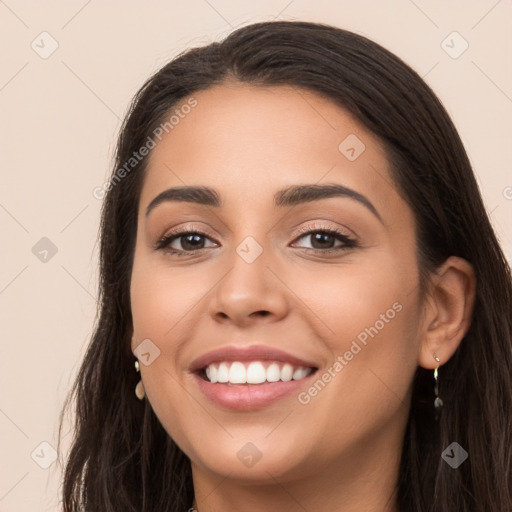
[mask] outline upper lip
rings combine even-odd
[[[245,347],[227,346],[209,352],[195,359],[190,366],[190,371],[195,372],[200,370],[215,362],[228,361],[249,361],[268,360],[286,363],[296,366],[317,368],[315,363],[292,355],[284,351],[267,346],[259,345]]]

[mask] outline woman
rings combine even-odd
[[[438,99],[416,73],[394,55],[362,36],[323,24],[282,21],[258,23],[238,29],[221,42],[186,51],[151,77],[136,95],[121,131],[112,179],[94,193],[102,197],[100,311],[98,323],[69,400],[76,398],[76,433],[66,466],[63,495],[64,511],[279,511],[295,510],[392,511],[507,511],[511,509],[512,328],[510,270],[490,224],[468,159],[455,128]]]

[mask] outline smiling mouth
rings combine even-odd
[[[206,381],[213,384],[238,385],[252,385],[285,382],[300,380],[305,378],[317,371],[317,367],[305,367],[277,361],[259,361],[255,360],[250,362],[246,361],[224,361],[210,364],[200,369],[198,373],[201,378]]]

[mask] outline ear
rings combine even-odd
[[[435,273],[429,286],[428,297],[425,301],[424,308],[418,364],[425,369],[434,369],[438,364],[434,357],[434,352],[440,360],[440,365],[444,364],[452,357],[470,326],[475,298],[476,280],[473,267],[467,260],[454,256],[450,256]]]

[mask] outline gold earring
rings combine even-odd
[[[139,400],[143,400],[145,396],[145,392],[142,380],[142,378],[137,384],[135,388],[135,394]],[[137,372],[140,372],[140,366],[138,360],[136,360],[135,363],[135,368]]]
[[[435,398],[434,403],[434,407],[436,411],[436,421],[438,418],[438,414],[442,408],[443,406],[443,402],[439,395],[438,369],[439,367],[440,359],[438,358],[436,353],[434,352],[433,356],[437,362],[437,366],[434,370],[434,381],[435,379],[434,390]]]

